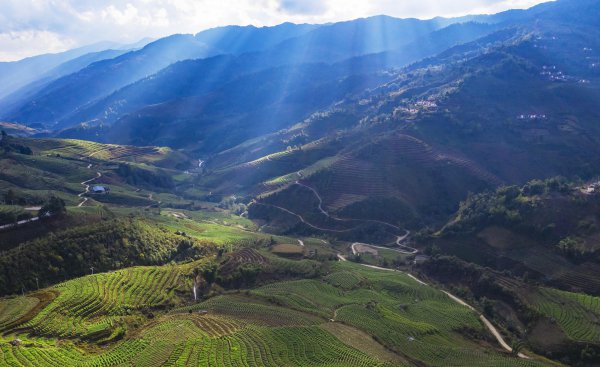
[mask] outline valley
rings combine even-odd
[[[381,366],[431,367],[444,366],[597,366],[600,359],[600,116],[600,4],[594,0],[558,0],[495,14],[421,20],[376,16],[332,23],[221,27],[110,48],[97,46],[0,64],[0,263],[0,366]]]

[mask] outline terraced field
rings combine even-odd
[[[134,268],[108,273],[99,274],[70,281],[55,287],[61,293],[54,301],[31,320],[20,327],[31,331],[37,335],[52,336],[64,338],[94,338],[105,337],[111,334],[129,313],[142,307],[150,309],[166,305],[173,299],[174,288],[179,285],[180,269],[176,267],[164,266],[166,267],[148,267]]]
[[[600,297],[595,297],[583,294],[567,292],[548,288],[543,288],[532,297],[534,307],[542,314],[557,323],[564,331],[568,337],[575,341],[598,343],[600,340]]]
[[[47,155],[56,155],[79,159],[89,159],[93,158],[101,160],[116,161],[127,161],[152,164],[163,163],[162,166],[170,166],[173,160],[182,159],[186,158],[179,153],[175,152],[168,148],[158,147],[139,147],[108,144],[104,144],[88,141],[68,139],[37,139],[33,140],[27,139],[24,144],[30,145],[36,154]]]
[[[275,282],[242,292],[234,291],[206,298],[195,304],[189,298],[190,274],[197,263],[157,267],[141,267],[83,277],[40,292],[58,292],[57,296],[28,321],[14,323],[38,304],[37,296],[0,299],[0,325],[9,325],[0,339],[0,365],[5,366],[214,366],[374,366],[546,366],[542,361],[520,359],[498,351],[490,344],[470,340],[466,335],[486,334],[476,314],[434,288],[420,284],[402,273],[370,269],[351,263],[331,263],[323,277]],[[257,262],[268,261],[255,251],[242,251],[237,257]],[[16,338],[21,339],[15,347],[10,342]]]
[[[0,330],[3,330],[11,326],[11,324],[20,319],[24,316],[36,306],[40,302],[38,298],[32,297],[17,297],[6,299],[0,302]]]

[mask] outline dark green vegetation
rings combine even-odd
[[[231,198],[217,204],[188,198],[191,174],[183,174],[177,167],[185,162],[184,154],[172,159],[170,150],[99,145],[78,141],[8,138],[32,149],[31,155],[7,151],[2,162],[28,162],[28,169],[43,177],[54,177],[57,189],[46,192],[46,199],[30,188],[29,176],[24,175],[16,185],[17,174],[8,175],[5,200],[34,204],[31,193],[40,195],[39,213],[52,213],[38,220],[0,231],[0,293],[14,295],[0,299],[1,363],[8,366],[53,365],[58,361],[65,366],[162,365],[233,365],[246,363],[255,365],[360,366],[545,366],[554,364],[527,352],[533,359],[519,358],[501,350],[475,312],[459,304],[435,288],[420,284],[404,274],[366,268],[352,263],[333,261],[337,252],[328,242],[305,237],[297,246],[296,239],[263,234],[253,222],[230,213],[244,206]],[[152,195],[171,198],[170,190],[180,190],[182,196],[175,201],[147,206],[131,201],[116,205],[105,199],[121,188],[134,198],[140,192],[129,189],[128,176],[139,185],[147,184]],[[111,193],[79,195],[67,189],[91,171],[101,173],[97,185],[110,183]],[[21,205],[7,205],[5,211],[17,215],[24,213]],[[392,237],[396,230],[380,222],[384,236]],[[315,193],[307,206],[319,205]],[[6,164],[9,174],[21,166]],[[188,201],[190,206],[183,209],[173,206]],[[54,174],[64,166],[63,176]],[[594,336],[592,327],[585,335]]]
[[[600,195],[588,192],[588,185],[575,185],[561,178],[555,178],[544,181],[535,180],[521,187],[502,187],[494,192],[472,195],[462,204],[456,216],[438,232],[433,234],[420,233],[419,240],[425,248],[439,255],[423,265],[420,270],[429,277],[463,292],[465,296],[478,302],[483,310],[498,323],[528,342],[535,351],[571,364],[575,362],[588,363],[596,358],[600,349],[600,340],[596,334],[600,311],[597,306],[600,299],[600,280],[597,275],[600,268],[598,241],[600,231],[597,226],[600,215]]]
[[[0,122],[0,201],[0,366],[182,366],[548,366],[553,365],[596,366],[600,353],[600,194],[590,185],[600,173],[600,20],[597,0],[560,0],[523,11],[447,20],[417,21],[378,17],[322,26],[284,24],[275,28],[231,27],[161,39],[140,50],[124,53],[25,88],[0,101],[1,117],[28,125]],[[446,289],[474,306],[470,307],[435,288]],[[419,275],[428,285],[392,268]]]
[[[509,270],[517,275],[573,291],[581,291],[600,296],[600,281],[597,277],[600,266],[600,249],[597,242],[600,231],[598,224],[600,217],[600,195],[586,194],[579,188],[560,179],[551,179],[546,181],[533,181],[522,187],[503,187],[492,193],[472,195],[461,206],[457,214],[433,239],[435,244],[445,252],[462,257],[469,261],[501,270]],[[494,252],[494,259],[488,256]]]
[[[15,247],[0,254],[0,293],[4,294],[17,293],[23,286],[27,289],[36,289],[36,277],[41,285],[52,284],[64,279],[68,279],[88,274],[91,267],[100,272],[138,265],[163,264],[175,260],[183,260],[197,258],[217,250],[208,243],[174,234],[166,229],[158,227],[149,221],[129,219],[121,220],[106,220],[50,234],[39,239],[22,243]]]

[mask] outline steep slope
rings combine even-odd
[[[600,213],[599,198],[598,194],[590,194],[563,179],[554,178],[546,181],[533,181],[522,187],[503,187],[492,193],[473,195],[463,202],[454,218],[429,240],[449,254],[460,256],[466,260],[501,270],[509,270],[520,275],[527,273],[529,278],[542,282],[548,286],[560,287],[568,291],[583,292],[596,295],[600,294],[600,279],[596,275],[600,269],[598,238],[600,234],[597,226]]]
[[[32,97],[51,82],[59,78],[76,72],[95,62],[103,60],[115,58],[129,51],[130,50],[111,50],[109,49],[96,52],[91,52],[67,61],[43,73],[37,73],[34,81],[14,90],[9,94],[0,99],[0,109],[5,110],[11,110],[18,107],[25,100]]]
[[[496,26],[471,23],[451,25],[443,30],[432,33],[396,51],[354,58],[333,65],[319,64],[302,64],[298,66],[273,67],[277,62],[269,52],[248,54],[237,56],[222,56],[200,60],[191,60],[177,63],[154,75],[135,83],[84,109],[73,117],[72,121],[95,121],[63,132],[59,136],[106,140],[115,139],[122,143],[149,144],[157,143],[181,147],[197,138],[197,145],[204,153],[228,148],[244,139],[275,131],[305,117],[316,109],[322,108],[348,95],[389,80],[385,74],[377,72],[388,68],[403,66],[424,56],[429,56],[454,44],[473,40],[494,30]],[[246,129],[243,135],[219,145],[206,147],[203,140],[222,140],[222,130],[232,129],[228,121],[233,121],[235,131],[248,125],[255,126],[253,130]],[[249,86],[260,84],[270,87],[253,90],[257,98],[253,102],[235,90],[247,90]],[[127,131],[145,131],[150,121],[159,121],[151,129],[157,133],[150,134],[141,133],[132,141]],[[219,129],[213,130],[210,123],[215,115],[223,120]],[[288,94],[296,94],[294,111],[291,115]],[[113,129],[107,129],[106,125],[129,113],[130,115],[120,119]],[[316,85],[320,94],[318,100],[310,96],[316,95]],[[258,108],[264,110],[259,114],[254,112]],[[273,100],[279,94],[282,98]],[[181,121],[182,114],[187,121]]]
[[[211,51],[206,45],[196,40],[190,35],[175,35],[151,43],[140,50],[131,52],[113,59],[106,60],[94,63],[75,73],[56,80],[43,88],[21,106],[8,114],[10,120],[21,121],[29,123],[44,123],[50,125],[56,124],[59,120],[91,101],[159,70],[178,60],[201,57]]]
[[[600,101],[599,76],[595,61],[598,41],[595,19],[574,24],[571,18],[561,19],[556,13],[573,4],[567,1],[557,4],[534,24],[503,30],[470,44],[457,46],[437,56],[415,64],[397,74],[396,79],[374,90],[354,95],[327,111],[317,114],[292,128],[262,139],[245,143],[223,155],[218,155],[207,163],[208,172],[202,180],[209,187],[227,192],[251,192],[269,202],[271,192],[277,192],[278,203],[288,203],[285,208],[302,215],[302,210],[315,210],[304,206],[306,198],[298,193],[294,183],[298,180],[316,189],[329,210],[356,215],[372,206],[369,201],[375,198],[394,198],[428,221],[441,220],[455,209],[461,196],[504,183],[523,183],[533,178],[559,175],[592,177],[600,171],[599,150],[600,130],[595,122],[600,118],[595,107]],[[246,157],[248,164],[235,160],[233,151]],[[266,158],[248,157],[244,150],[259,153]],[[312,144],[325,144],[330,148],[308,149]],[[276,212],[261,214],[258,218],[273,218]],[[407,136],[403,142],[397,142],[393,136]],[[589,11],[585,2],[578,11]],[[304,159],[310,152],[314,153],[309,160]]]
[[[152,43],[141,50],[102,62],[93,64],[82,70],[52,83],[24,101],[22,105],[4,114],[8,120],[26,123],[45,123],[60,129],[82,121],[73,114],[98,99],[142,78],[152,74],[177,61],[209,57],[220,54],[259,53],[251,57],[258,58],[267,66],[321,62],[333,62],[370,53],[394,50],[455,21],[438,19],[426,21],[385,17],[374,17],[359,20],[321,26],[298,25],[284,24],[273,28],[229,27],[203,32],[195,36],[187,35],[176,35]]]
[[[308,115],[313,111],[325,107],[349,93],[377,86],[389,78],[384,74],[373,74],[348,76],[334,66],[320,64],[279,67],[235,77],[236,69],[240,63],[234,62],[220,79],[199,78],[199,83],[192,83],[186,91],[187,81],[178,85],[172,94],[182,96],[157,104],[151,104],[121,118],[105,133],[99,137],[104,141],[126,142],[145,145],[151,142],[161,142],[167,145],[195,150],[208,154],[234,146],[248,139],[278,130]],[[152,81],[136,86],[136,90],[143,91]],[[147,101],[156,98],[145,91],[143,97]],[[183,74],[179,74],[183,80],[190,80]],[[167,72],[161,78],[170,79]],[[217,71],[222,66],[217,64]],[[163,88],[167,93],[171,90]],[[204,64],[200,61],[194,64]]]
[[[107,49],[122,47],[126,49],[136,47],[136,45],[127,46],[106,42],[102,42],[96,44],[75,49],[60,53],[36,56],[13,62],[0,62],[0,83],[2,87],[0,90],[0,98],[7,96],[20,88],[39,79],[39,76],[49,72],[62,64],[91,53],[101,52]]]

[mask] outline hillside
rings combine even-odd
[[[434,237],[432,242],[449,254],[459,256],[469,261],[500,270],[509,270],[516,275],[526,276],[547,285],[562,288],[566,290],[600,295],[600,279],[596,278],[600,263],[598,255],[598,217],[600,208],[598,195],[585,193],[578,188],[558,179],[552,179],[545,182],[533,181],[523,187],[503,187],[492,193],[473,195],[463,203],[455,217]]]
[[[59,196],[69,205],[79,205],[83,200],[94,199],[99,202],[106,202],[141,205],[151,205],[156,202],[149,198],[150,193],[166,193],[175,186],[172,176],[177,168],[185,169],[191,167],[191,160],[185,155],[167,148],[108,145],[76,140],[40,139],[18,138],[9,136],[0,142],[4,149],[0,155],[0,184],[4,193],[11,189],[14,196],[12,205],[18,203],[24,206],[38,206],[52,194]],[[92,184],[111,187],[111,195],[92,195],[90,188]],[[175,196],[171,196],[170,201],[179,201]]]
[[[36,288],[36,278],[42,286],[56,283],[61,280],[82,276],[89,273],[91,267],[98,272],[145,264],[164,264],[176,259],[181,260],[200,257],[216,249],[211,243],[203,242],[177,235],[163,228],[157,227],[152,221],[142,220],[107,220],[53,233],[46,237],[22,243],[18,246],[0,253],[1,272],[0,277],[0,294],[16,293],[23,288],[30,290]]]
[[[450,49],[436,57],[424,60],[398,72],[391,81],[378,88],[348,97],[334,107],[317,113],[290,128],[246,142],[210,158],[202,182],[207,189],[225,194],[238,193],[257,195],[268,204],[273,194],[289,209],[298,214],[304,214],[294,208],[296,200],[295,182],[299,181],[315,189],[328,210],[348,216],[354,212],[350,205],[369,208],[369,200],[380,199],[396,200],[429,223],[444,219],[457,208],[458,203],[469,192],[478,192],[506,183],[522,184],[532,179],[561,175],[567,177],[591,177],[599,172],[597,118],[594,106],[599,101],[597,69],[590,67],[586,49],[595,49],[596,37],[583,33],[586,25],[550,36],[543,31],[558,28],[555,23],[536,25],[536,29],[520,28],[496,32],[480,40]],[[387,220],[401,220],[389,215]],[[482,42],[489,46],[482,50]]]
[[[419,283],[403,274],[370,269],[344,263],[331,265],[329,274],[315,274],[313,279],[292,280],[253,285],[244,293],[211,294],[218,285],[223,265],[217,268],[217,277],[206,271],[193,278],[196,269],[208,269],[206,260],[177,266],[132,268],[124,271],[89,276],[21,297],[6,299],[0,303],[5,312],[1,322],[6,341],[19,336],[20,347],[2,344],[2,358],[5,364],[18,366],[33,361],[59,361],[66,365],[117,365],[123,363],[170,365],[197,363],[220,365],[243,363],[273,366],[285,364],[381,366],[445,365],[502,366],[510,365],[529,366],[554,365],[543,360],[521,359],[494,350],[476,314],[439,291]],[[295,266],[302,264],[264,256],[254,251],[257,269]],[[193,280],[198,282],[201,300],[194,303],[191,292]],[[383,332],[382,324],[393,325],[394,333]],[[93,344],[110,346],[94,351]],[[57,343],[57,337],[70,342]],[[303,276],[299,268],[295,276]],[[97,321],[99,317],[110,322]]]
[[[521,10],[456,18],[399,19],[383,15],[318,25],[285,23],[273,27],[231,26],[211,29],[195,34],[176,34],[130,49],[79,50],[0,65],[0,80],[10,80],[10,66],[25,85],[0,92],[0,302],[0,366],[376,366],[380,367],[547,366],[599,367],[600,355],[600,66],[600,2],[596,0],[557,0]],[[264,22],[285,11],[283,2],[267,2]],[[311,13],[294,19],[322,19]]]

